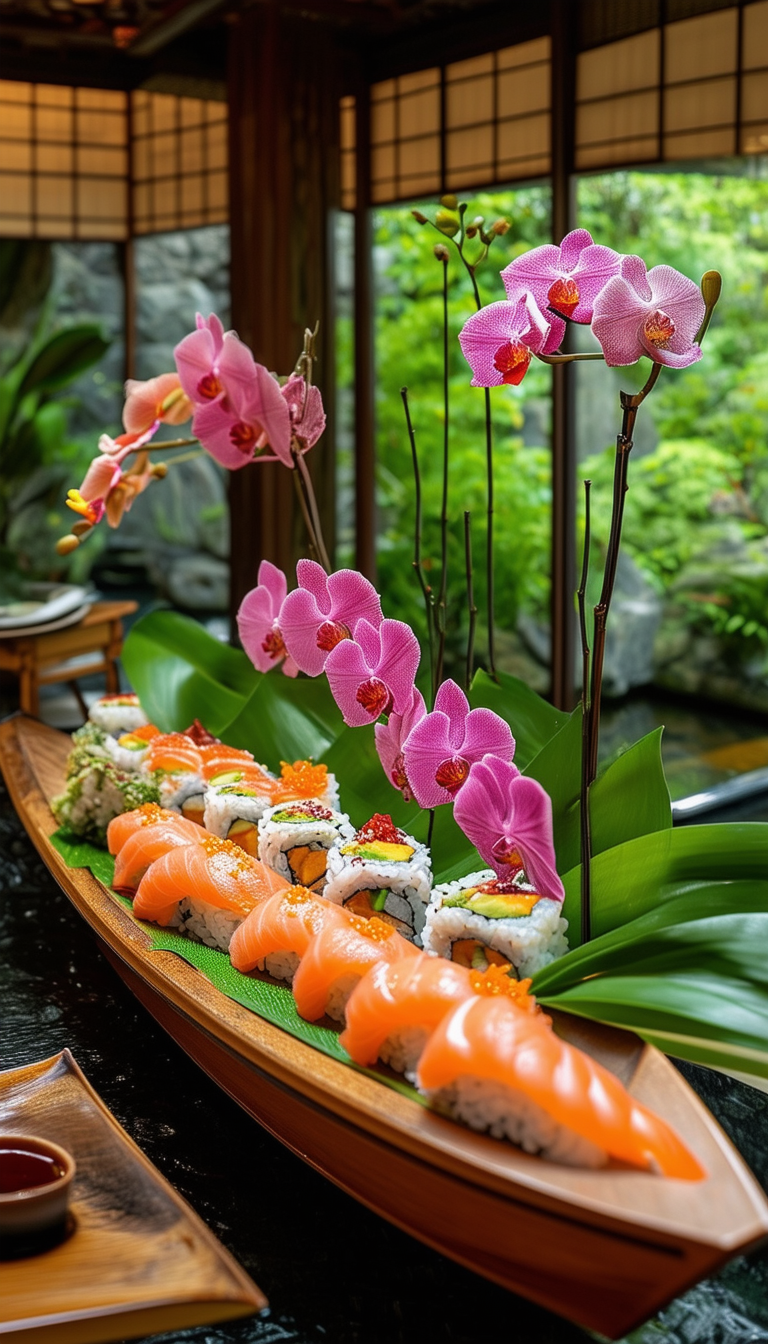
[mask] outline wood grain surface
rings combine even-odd
[[[0,1132],[30,1134],[57,1142],[73,1154],[77,1167],[70,1207],[71,1231],[61,1244],[36,1256],[0,1263],[0,1335],[9,1340],[43,1339],[62,1344],[112,1340],[219,1321],[253,1313],[266,1305],[266,1298],[127,1135],[98,1097],[67,1050],[53,1058],[0,1074]]]
[[[145,935],[88,870],[70,870],[47,838],[56,827],[47,802],[61,788],[68,738],[38,723],[18,717],[0,725],[0,763],[25,827],[57,880],[97,934],[112,964],[157,1020],[215,1081],[289,1148],[370,1207],[459,1262],[588,1327],[613,1336],[626,1332],[686,1287],[768,1234],[768,1204],[736,1151],[667,1058],[631,1034],[560,1016],[556,1028],[619,1075],[637,1098],[673,1124],[709,1172],[701,1183],[671,1181],[614,1164],[598,1172],[565,1167],[525,1154],[514,1146],[472,1133],[305,1045],[224,996],[196,969],[167,951],[152,951]]]

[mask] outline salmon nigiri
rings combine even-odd
[[[265,970],[276,979],[292,981],[296,970],[312,939],[327,921],[346,917],[340,907],[298,885],[279,892],[254,908],[234,934],[230,948],[230,958],[235,969],[246,972],[256,968]]]
[[[420,1058],[417,1085],[432,1099],[472,1127],[517,1142],[526,1150],[566,1164],[600,1166],[612,1158],[677,1179],[698,1180],[707,1175],[700,1163],[665,1122],[635,1100],[614,1075],[582,1051],[558,1038],[544,1013],[524,1011],[511,997],[496,993],[491,997],[475,994],[448,1012],[432,1034]]]
[[[207,834],[199,825],[175,813],[170,813],[168,819],[161,819],[154,824],[137,830],[126,841],[117,855],[113,883],[114,889],[126,894],[133,894],[149,866],[173,848],[202,841]]]
[[[396,961],[408,956],[421,956],[421,951],[394,930],[392,926],[375,917],[367,920],[341,910],[343,918],[325,922],[319,932],[312,938],[294,977],[293,991],[298,1013],[310,1021],[327,1014],[342,1021],[347,999],[362,975],[379,960]]]
[[[163,807],[156,803],[145,803],[139,807],[114,817],[107,826],[107,841],[109,852],[114,855],[118,854],[131,836],[140,831],[163,822],[179,820],[179,814]]]
[[[227,950],[234,930],[256,905],[287,884],[280,876],[251,858],[232,842],[205,835],[201,842],[172,849],[152,864],[140,882],[133,908],[135,916],[167,926],[179,927],[200,941]]]
[[[178,733],[156,735],[152,740],[143,762],[145,769],[152,771],[157,770],[172,773],[182,771],[201,772],[202,762],[200,751],[193,741],[184,734]]]

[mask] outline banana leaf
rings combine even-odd
[[[245,654],[215,639],[198,623],[173,611],[156,611],[148,614],[133,626],[123,646],[122,659],[128,677],[151,721],[165,731],[182,731],[196,716],[217,736],[239,715],[261,676],[253,667]]]
[[[336,705],[325,677],[309,680],[292,680],[276,670],[260,676],[251,693],[235,717],[226,725],[226,740],[229,745],[246,748],[271,769],[278,770],[281,762],[310,757],[327,762],[328,749],[345,729],[341,714]]]
[[[66,328],[52,336],[40,349],[25,372],[18,391],[18,397],[23,399],[30,391],[51,392],[60,389],[93,364],[99,361],[109,348],[110,342],[103,334],[101,327],[95,323],[80,323]]]
[[[594,939],[652,910],[660,903],[682,894],[687,889],[714,882],[763,881],[768,873],[768,823],[720,823],[662,830],[627,841],[594,856],[591,867],[591,925]],[[566,873],[563,879],[565,890],[564,914],[569,922],[569,935],[572,945],[578,945],[581,909],[581,868],[577,866]]]

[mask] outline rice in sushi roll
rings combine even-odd
[[[561,916],[562,902],[539,896],[521,872],[512,881],[500,879],[489,869],[474,873],[458,881],[437,886],[432,892],[422,939],[425,949],[470,968],[484,970],[491,964],[510,963],[519,979],[527,978],[568,951],[567,922]]]
[[[88,716],[90,721],[114,737],[126,732],[130,732],[149,723],[147,717],[140,705],[138,695],[130,692],[109,693],[96,700],[90,707]]]
[[[109,760],[109,752],[107,748],[107,743],[109,736],[105,730],[89,720],[79,729],[72,733],[72,748],[68,756],[66,773],[68,778],[78,774],[95,759]]]
[[[323,893],[327,882],[328,853],[334,846],[338,847],[354,841],[355,833],[347,815],[331,809],[313,800],[282,803],[263,811],[258,827],[258,858],[293,884],[298,884],[316,893]]]
[[[332,848],[328,856],[328,881],[323,894],[326,898],[346,907],[349,911],[364,918],[375,916],[392,926],[407,939],[419,941],[424,926],[432,879],[430,854],[427,848],[395,826],[389,816],[376,814],[356,834],[351,842]]]
[[[114,817],[148,803],[159,803],[159,792],[156,781],[120,770],[109,761],[93,757],[79,772],[68,779],[64,792],[52,802],[51,807],[57,822],[77,835],[98,845],[105,845],[107,825]]]

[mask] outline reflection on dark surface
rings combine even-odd
[[[164,1339],[201,1344],[478,1344],[527,1339],[533,1344],[576,1344],[589,1338],[583,1331],[464,1270],[373,1215],[293,1156],[240,1110],[182,1053],[138,1004],[98,952],[89,931],[37,857],[0,784],[0,1064],[7,1069],[48,1057],[67,1046],[118,1120],[264,1290],[272,1305],[266,1314],[243,1322],[179,1332]],[[634,1344],[768,1344],[768,1251],[734,1261],[721,1275],[696,1287],[633,1336]],[[768,1183],[768,1095],[688,1064],[682,1068],[766,1187]]]

